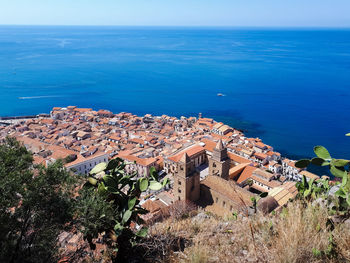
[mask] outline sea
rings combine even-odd
[[[221,27],[140,27],[16,26],[0,26],[0,116],[8,116],[47,113],[55,106],[73,105],[98,109],[106,109],[116,112],[130,112],[140,115],[148,113],[155,115],[166,114],[172,116],[196,116],[200,113],[205,117],[212,118],[244,131],[248,137],[258,137],[285,156],[294,159],[313,156],[313,146],[322,145],[329,149],[331,155],[337,158],[350,158],[350,137],[344,137],[350,130],[350,29],[304,28],[247,28]]]

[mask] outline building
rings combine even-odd
[[[248,207],[251,206],[251,198],[255,195],[237,185],[232,181],[226,180],[220,177],[216,176],[208,176],[202,181],[200,185],[201,189],[200,194],[201,203],[206,206],[208,210],[216,214],[223,215],[227,214],[231,214],[234,212],[247,213]]]
[[[157,169],[155,170],[159,170],[159,166],[156,158],[150,157],[152,158],[140,158],[133,155],[129,155],[119,156],[119,155],[115,157],[118,157],[128,162],[130,162],[125,168],[128,173],[137,172],[139,176],[149,176],[151,167],[153,167]]]
[[[275,161],[270,161],[269,164],[268,168],[271,172],[275,173],[280,174],[284,171],[283,170],[282,166]]]
[[[175,200],[180,200],[196,202],[200,197],[200,174],[196,171],[194,163],[185,152],[179,162],[178,169],[174,174],[174,181],[173,188]]]
[[[178,162],[178,169],[174,174],[173,192],[176,200],[181,200],[195,202],[212,212],[221,215],[228,214],[234,212],[240,212],[247,211],[247,209],[251,204],[251,197],[255,195],[240,187],[234,181],[229,180],[230,164],[231,161],[227,154],[227,148],[224,147],[222,142],[220,139],[214,148],[212,156],[209,157],[209,175],[204,180],[200,181],[199,173],[196,170],[194,161],[190,159],[186,152]],[[245,163],[237,170],[241,171],[250,163]]]
[[[96,153],[96,154],[86,157],[81,156],[83,155],[78,155],[77,159],[65,165],[66,168],[69,169],[73,170],[75,173],[79,174],[83,174],[87,175],[96,165],[102,162],[108,162],[108,157],[110,156],[106,153]]]
[[[222,142],[223,141],[219,140],[214,149],[211,157],[209,157],[209,175],[222,177],[222,178],[226,180],[229,178],[230,162],[231,162],[229,157],[228,156],[227,152],[227,148],[224,147]]]
[[[302,179],[302,175],[300,175],[300,173],[303,169],[298,168],[295,166],[295,162],[288,159],[283,159],[282,162],[283,174],[290,180],[297,181],[301,181]]]
[[[206,153],[205,148],[199,145],[193,145],[173,155],[164,159],[164,168],[165,172],[169,174],[173,174],[177,172],[178,170],[178,163],[179,161],[182,157],[185,152],[187,155],[194,164],[195,168],[197,168],[202,165],[206,163],[207,163],[207,157]]]

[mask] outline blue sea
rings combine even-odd
[[[262,138],[264,142],[291,158],[312,156],[312,146],[320,144],[326,146],[335,157],[350,158],[350,138],[344,136],[350,129],[350,30],[342,29],[223,28],[127,27],[66,27],[0,26],[0,116],[46,113],[54,106],[76,105],[82,107],[102,108],[117,112],[125,111],[140,114],[150,113],[155,115],[166,114],[176,116],[197,116],[200,111],[204,117],[211,117],[245,131],[247,136]],[[225,96],[216,96],[220,92]]]

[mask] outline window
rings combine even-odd
[[[214,162],[212,166],[215,168],[216,166],[216,164]]]
[[[179,187],[178,192],[179,193],[181,193],[181,189]]]
[[[215,201],[217,204],[218,202],[218,198],[216,196]]]
[[[178,198],[179,202],[180,200],[180,195]]]
[[[226,202],[224,200],[223,202],[223,207],[227,206],[226,205]]]
[[[183,166],[180,166],[180,170],[183,170]]]
[[[181,185],[181,181],[179,179],[178,184],[179,185]]]

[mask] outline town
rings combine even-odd
[[[284,158],[270,146],[265,144],[258,138],[246,138],[242,132],[223,123],[202,116],[177,118],[165,115],[159,116],[146,115],[141,117],[125,112],[115,114],[107,110],[97,110],[69,106],[67,107],[54,107],[48,116],[44,114],[30,118],[2,121],[0,128],[0,139],[10,136],[23,143],[33,154],[35,164],[48,165],[60,159],[64,161],[65,167],[78,174],[87,175],[94,166],[114,158],[120,158],[128,162],[126,168],[128,172],[137,171],[140,176],[148,176],[151,168],[155,168],[160,176],[168,178],[171,182],[164,190],[150,193],[142,199],[142,205],[151,212],[144,218],[150,221],[158,219],[161,210],[179,200],[193,202],[218,215],[223,215],[242,212],[244,208],[251,205],[252,198],[262,193],[268,192],[267,204],[264,209],[268,212],[280,209],[296,196],[297,192],[295,184],[305,176],[307,180],[320,178],[317,175],[295,167],[295,161]]]

